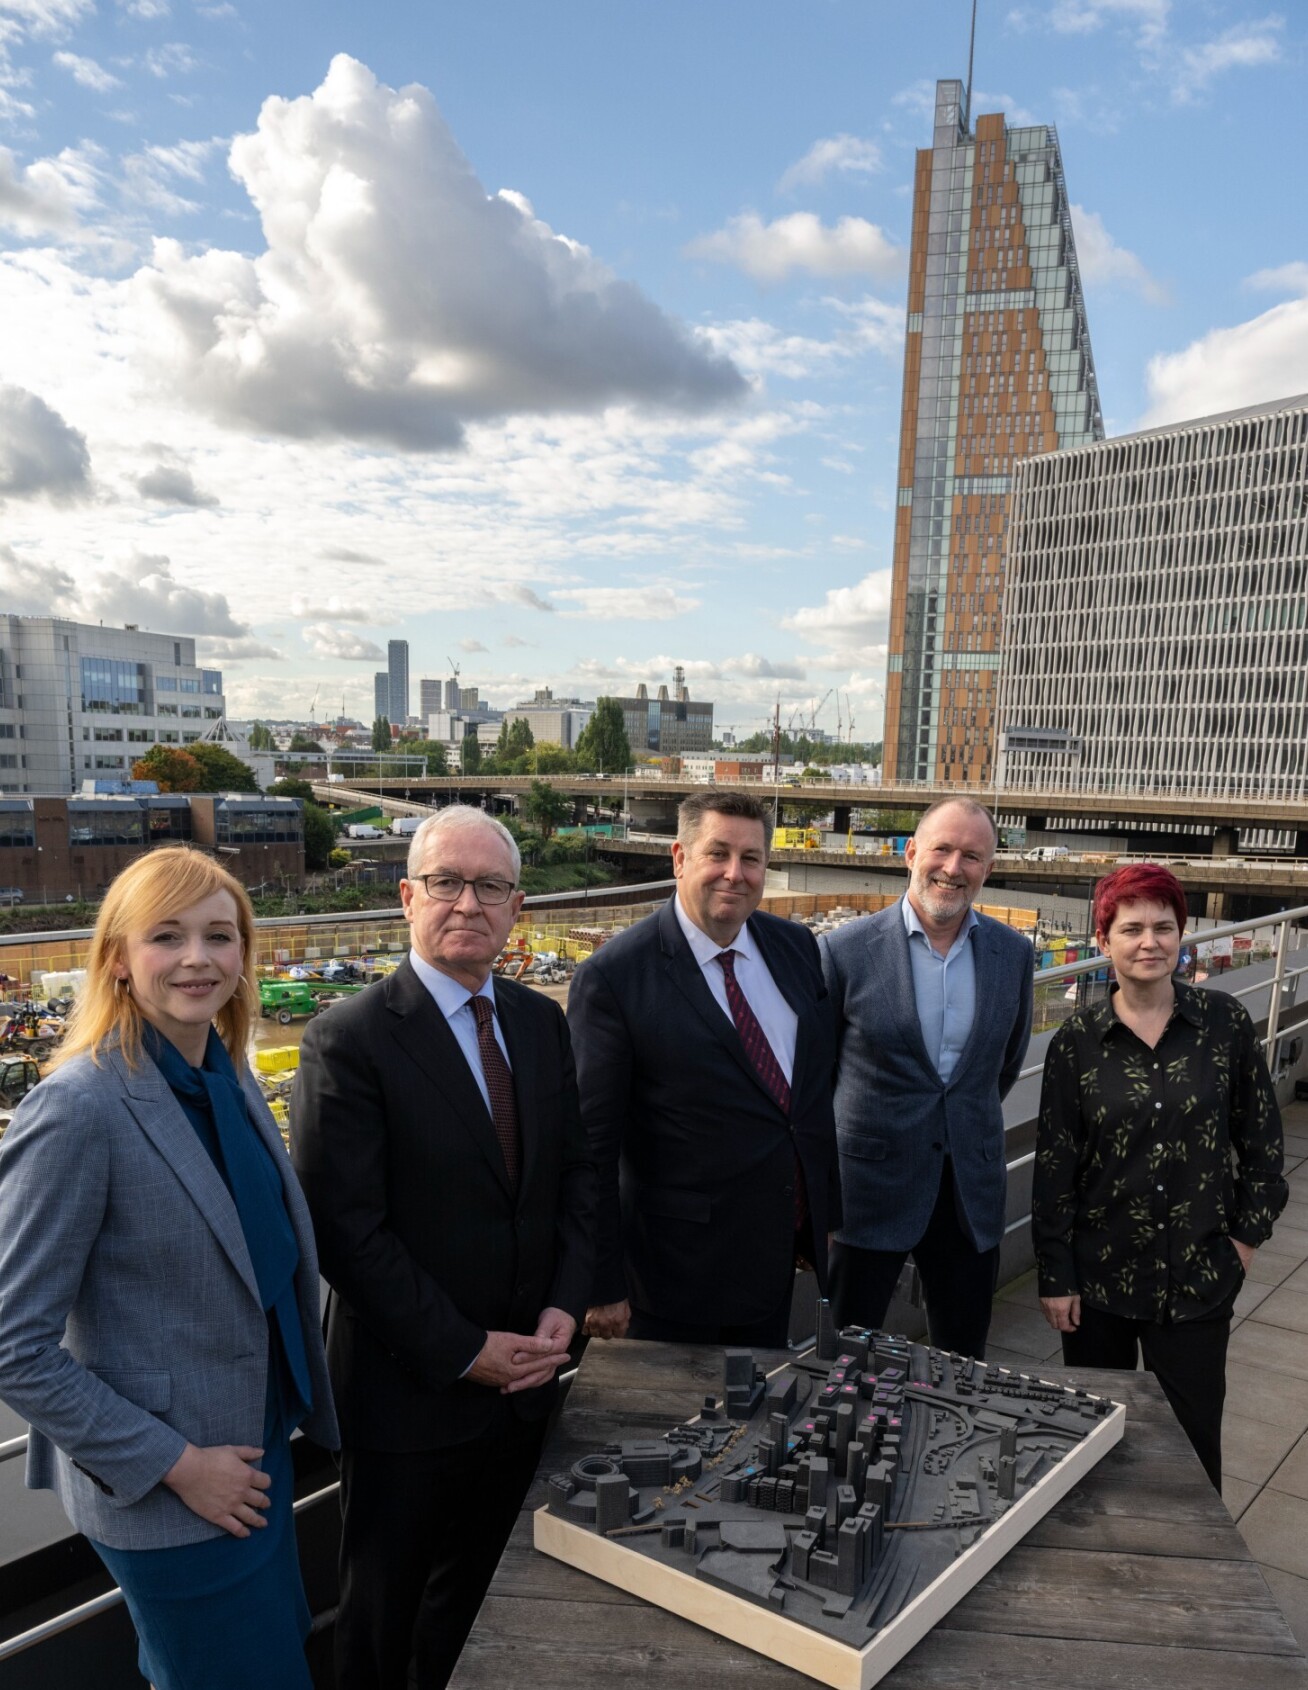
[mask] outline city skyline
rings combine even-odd
[[[390,640],[409,641],[412,677],[448,675],[450,654],[485,697],[622,694],[684,666],[693,694],[716,701],[716,725],[742,735],[829,695],[818,725],[834,730],[837,698],[852,702],[859,740],[881,737],[914,153],[930,143],[934,82],[967,75],[968,0],[918,7],[760,4],[743,32],[727,10],[495,7],[493,15],[364,17],[340,0],[264,12],[219,0],[0,0],[0,609],[141,626],[199,641],[200,660],[222,669],[233,715],[307,716],[314,695],[365,720]],[[972,112],[1058,126],[1108,435],[1308,391],[1308,258],[1295,217],[1304,20],[1233,0],[1064,0],[980,5]]]

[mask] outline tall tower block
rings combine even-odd
[[[895,529],[884,757],[885,779],[984,783],[992,780],[1003,596],[1003,562],[1012,464],[1027,455],[1102,440],[1103,429],[1058,140],[1053,127],[1008,128],[1002,113],[979,117],[971,134],[964,84],[952,79],[937,84],[932,146],[917,153]]]

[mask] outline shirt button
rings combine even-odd
[[[1155,1072],[1159,1069],[1159,1063],[1153,1063],[1152,1067]]]
[[[1156,1110],[1160,1110],[1164,1107],[1161,1102],[1156,1102],[1155,1106]]]
[[[1165,1188],[1162,1184],[1155,1185],[1158,1192],[1163,1192]]]
[[[1162,1142],[1156,1142],[1155,1146],[1155,1150],[1161,1152],[1164,1148]]]

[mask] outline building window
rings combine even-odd
[[[15,737],[15,725],[11,723],[0,723],[0,738],[7,738],[11,739]]]
[[[220,708],[213,706],[204,706],[204,717],[207,719],[221,719],[223,714]]]
[[[124,759],[122,755],[117,756],[98,754],[94,760],[95,769],[116,770],[121,771],[124,767]]]
[[[94,739],[98,742],[123,742],[123,730],[119,728],[104,728],[96,727],[94,731]]]
[[[82,710],[88,712],[142,714],[146,696],[145,665],[118,660],[83,657],[80,661]]]
[[[174,744],[179,742],[179,733],[175,730],[159,730],[158,739],[159,743]]]
[[[127,729],[127,742],[140,743],[153,743],[155,736],[153,730],[143,729]]]
[[[303,836],[302,812],[298,804],[257,805],[253,804],[230,807],[224,802],[216,806],[215,823],[216,843],[237,846],[245,844],[299,843]]]
[[[35,845],[34,822],[30,807],[23,805],[0,809],[0,848],[31,848]]]
[[[69,807],[69,843],[74,846],[95,845],[144,845],[143,812],[136,803],[117,803],[103,810],[97,810]]]
[[[171,716],[176,717],[180,711],[178,705],[169,705],[159,704],[157,708],[156,714],[160,716]]]
[[[178,685],[180,691],[184,693],[198,693],[200,690],[200,682],[198,677],[180,677]]]
[[[205,694],[217,696],[222,694],[223,688],[221,671],[201,670],[201,689]]]
[[[155,679],[156,692],[177,692],[177,677],[159,675]]]
[[[180,712],[182,717],[196,719],[200,718],[201,714],[201,708],[197,705],[183,705]]]

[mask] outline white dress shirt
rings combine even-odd
[[[445,1018],[468,1065],[486,1106],[488,1114],[492,1113],[489,1092],[483,1072],[477,1037],[477,1022],[471,1006],[472,996],[485,996],[495,1005],[494,980],[490,975],[476,994],[470,994],[467,988],[427,962],[411,949],[409,959],[414,971]],[[497,1012],[492,1022],[495,1038],[510,1068],[512,1064],[502,1032]]]
[[[673,900],[676,917],[715,1001],[734,1028],[723,968],[716,960],[726,949],[734,952],[734,973],[742,993],[764,1033],[789,1085],[793,1080],[798,1018],[772,977],[747,926],[743,926],[732,944],[723,948],[692,921],[677,897]]]

